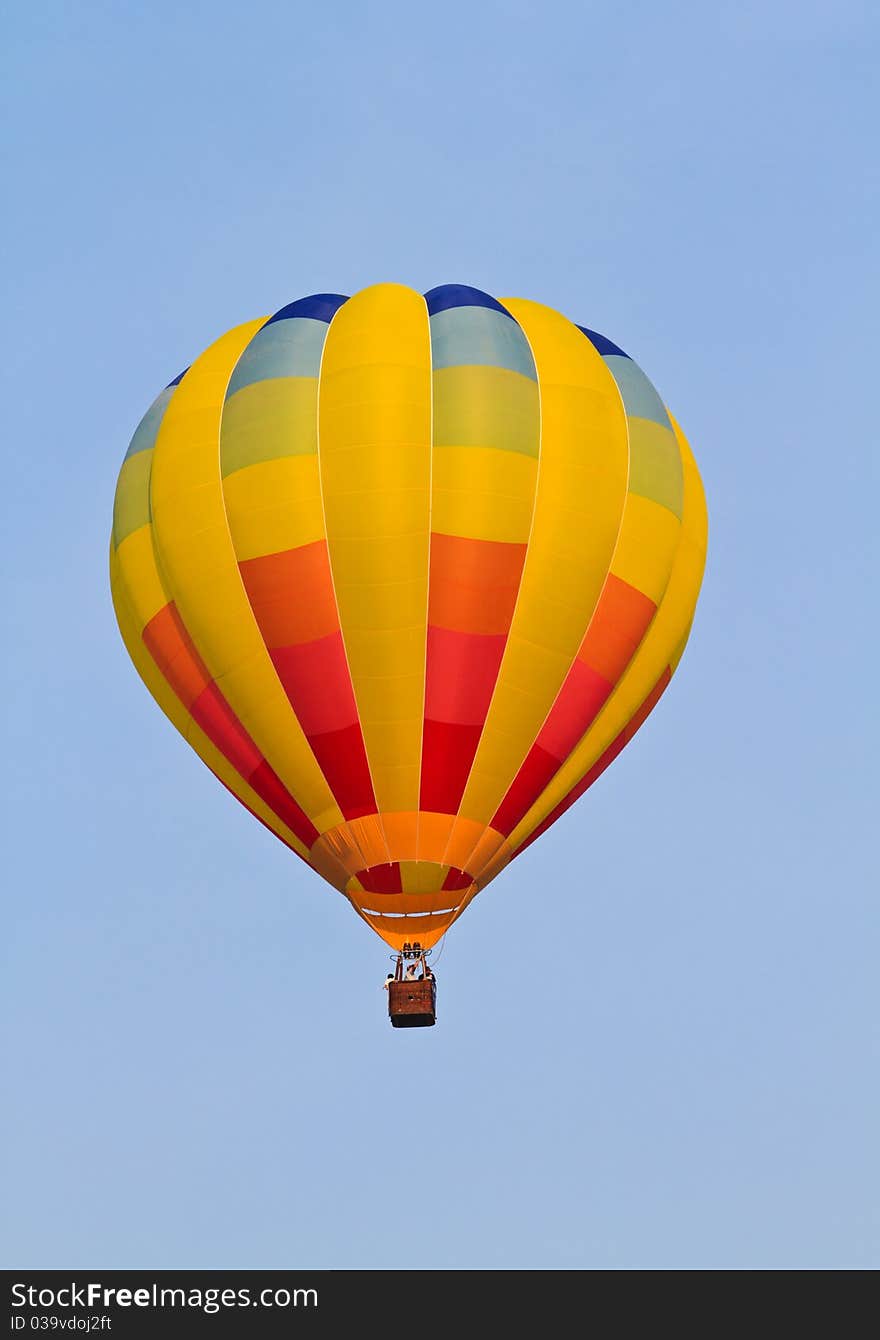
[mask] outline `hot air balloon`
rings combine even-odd
[[[421,293],[384,282],[350,296],[314,294],[227,332],[160,393],[135,431],[116,484],[110,564],[114,608],[129,656],[160,707],[223,785],[292,851],[346,897],[360,917],[400,956],[424,957],[479,892],[585,792],[629,742],[662,696],[687,642],[704,568],[707,522],[702,485],[686,439],[646,376],[619,345],[541,304],[450,284]]]

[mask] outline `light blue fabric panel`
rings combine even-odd
[[[529,345],[519,325],[507,315],[484,306],[460,306],[445,309],[430,317],[433,367],[435,371],[444,368],[471,365],[481,365],[505,368],[537,381],[537,376]]]
[[[171,385],[161,392],[147,411],[136,429],[126,453],[125,460],[138,453],[146,450],[150,450],[154,447],[159,428],[170,400],[176,389],[176,385]]]
[[[669,419],[658,393],[643,372],[631,358],[614,355],[604,358],[620,390],[626,411],[629,416],[647,419],[667,428],[672,428]]]
[[[318,377],[322,353],[328,329],[327,322],[310,318],[296,317],[271,322],[261,328],[247,346],[240,357],[231,377],[226,395],[227,400],[243,387],[260,381],[286,377]]]

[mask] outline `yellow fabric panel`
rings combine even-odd
[[[170,597],[163,584],[156,565],[151,526],[145,525],[128,535],[116,551],[118,580],[123,583],[133,612],[138,621],[138,637],[154,616],[169,603]]]
[[[425,896],[429,894],[437,894],[447,901],[438,906],[452,907],[457,900],[457,894],[450,892],[442,892],[442,886],[448,867],[438,865],[434,863],[411,860],[400,861],[401,879],[402,885],[409,895],[421,895],[413,901],[418,904],[419,910],[434,911],[433,907],[424,906]],[[392,910],[408,910],[401,908],[395,908]]]
[[[510,835],[509,846],[514,851],[571,790],[607,749],[642,704],[678,651],[692,621],[705,564],[707,537],[707,516],[703,488],[693,456],[683,435],[673,419],[673,427],[681,450],[684,480],[683,516],[680,541],[669,582],[657,613],[632,661],[591,727],[543,793]],[[494,868],[471,872],[484,884],[498,869]]]
[[[414,811],[418,806],[426,652],[431,474],[431,356],[427,306],[420,294],[397,284],[381,284],[359,292],[340,308],[330,326],[324,347],[319,389],[318,452],[329,556],[344,642],[378,810]],[[394,581],[388,579],[388,553],[396,544],[400,565]],[[354,550],[351,540],[368,541]]]
[[[288,456],[292,454],[314,454],[317,449],[317,379],[313,377],[280,377],[253,382],[239,389],[227,400],[223,409],[220,443],[221,471],[225,477],[254,463],[255,442],[263,459]]]
[[[551,309],[534,302],[504,300],[529,340],[538,373],[541,405],[541,448],[533,523],[512,625],[487,719],[460,808],[468,817],[488,824],[541,729],[580,647],[612,560],[626,498],[629,459],[626,417],[616,383],[600,355],[571,322]]]
[[[229,526],[237,558],[241,561],[286,551],[325,538],[317,455],[300,455],[261,462],[235,471],[223,479],[223,494]]]
[[[353,537],[334,537],[334,551],[338,556],[340,564],[353,572],[359,571],[369,557],[370,575],[376,577],[375,586],[378,591],[402,581],[409,580],[401,577],[402,567],[402,557],[411,557],[417,553],[421,556],[420,548],[416,549],[417,537],[377,536],[362,535]],[[356,603],[351,614],[356,619],[363,616]]]
[[[688,538],[694,544],[696,561],[700,564],[700,578],[696,588],[698,595],[706,560],[708,541],[708,516],[704,490],[693,453],[681,427],[667,408],[667,413],[681,454],[683,470],[686,479],[689,472],[694,484],[695,505],[692,531],[688,532]],[[680,661],[689,640],[693,625],[694,609],[680,638],[669,658],[670,669],[674,672]]]
[[[241,580],[226,516],[219,466],[219,433],[224,394],[232,368],[262,320],[235,328],[216,342],[191,366],[168,406],[155,444],[151,491],[154,536],[162,570],[185,625],[207,667],[232,708],[269,763],[319,831],[340,823],[342,816],[285,695],[260,634]]]
[[[538,463],[534,457],[487,447],[435,446],[433,456],[432,531],[467,538],[517,543],[525,543],[528,538],[534,502]]]
[[[692,622],[688,627],[684,635],[670,658],[670,669],[674,672],[681,659],[689,639],[692,626]]]
[[[437,447],[473,446],[520,453],[533,457],[537,456],[537,442],[539,430],[539,412],[537,388],[534,381],[521,373],[504,368],[481,364],[441,368],[433,372],[434,424],[434,442]]]
[[[306,860],[309,856],[305,845],[269,808],[232,767],[193,720],[158,669],[142,641],[138,617],[129,603],[123,572],[117,555],[111,553],[110,566],[111,591],[118,624],[128,653],[140,677],[165,715],[204,762],[233,793],[256,814],[290,847]],[[344,873],[340,868],[336,878],[344,878]]]
[[[665,507],[632,492],[627,499],[626,510],[618,544],[611,567],[612,573],[659,604],[667,585],[681,534],[681,524],[675,514]]]
[[[386,487],[404,493],[411,491],[418,493],[424,490],[425,459],[423,453],[416,450],[402,450],[400,441],[358,442],[334,451],[334,472],[340,481],[345,480],[346,491],[338,496],[335,505],[340,522],[340,530],[347,536],[372,536],[375,526],[373,516],[363,512],[364,496],[378,491],[385,492],[380,481],[388,481]],[[396,508],[392,503],[385,516],[386,524],[380,533],[391,538],[408,535],[407,523],[412,518],[405,512],[398,517]],[[326,419],[322,415],[322,435],[321,452],[323,465],[324,433],[328,431]],[[371,510],[376,501],[370,498]]]
[[[355,581],[356,569],[351,574],[352,580],[346,586],[347,601],[342,624],[347,641],[349,634],[375,633],[375,654],[382,659],[389,655],[387,646],[391,645],[391,661],[385,661],[389,673],[393,672],[393,634],[420,627],[416,621],[424,609],[425,579],[419,570],[423,564],[423,537],[407,535],[399,537],[380,537],[375,541],[376,567],[384,579],[376,581],[366,580],[374,574],[369,568],[361,573],[365,580]],[[346,556],[355,552],[350,540],[331,552]],[[394,577],[386,577],[382,569],[390,567],[392,557],[396,552],[398,564]],[[370,545],[360,548],[360,557],[366,560],[370,552]]]

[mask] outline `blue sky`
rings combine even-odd
[[[879,1264],[876,826],[876,414],[878,19],[868,3],[619,4],[281,4],[19,4],[8,8],[3,60],[6,434],[3,522],[6,537],[4,1043],[2,1265],[21,1267],[865,1267]],[[643,366],[691,438],[711,513],[709,563],[692,640],[671,689],[635,742],[581,802],[480,897],[450,934],[439,962],[439,1027],[401,1035],[384,1018],[385,949],[348,908],[227,797],[162,717],[129,665],[113,620],[105,565],[115,476],[133,429],[158,390],[224,329],[314,291],[350,292],[383,279],[425,289],[452,281],[545,302],[621,343]]]

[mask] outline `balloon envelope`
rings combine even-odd
[[[291,849],[338,890],[390,945],[435,943],[479,891],[585,791],[630,740],[664,692],[688,637],[703,571],[707,525],[702,485],[687,442],[648,379],[619,346],[542,305],[448,284],[423,295],[398,284],[379,284],[350,297],[314,295],[226,333],[158,396],[136,431],[118,477],[111,549],[111,584],[118,621],[130,657],[162,709],[223,784]]]

